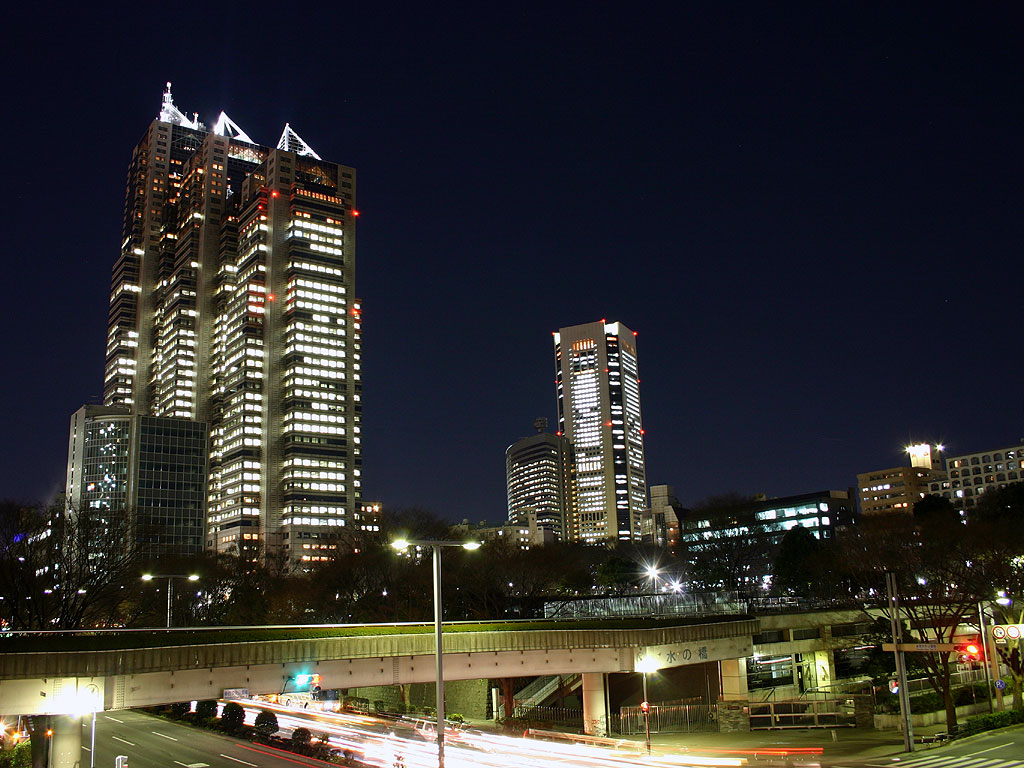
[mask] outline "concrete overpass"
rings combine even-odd
[[[247,688],[252,694],[281,692],[297,674],[320,674],[323,688],[348,688],[434,681],[432,625],[381,625],[360,627],[195,629],[140,635],[87,633],[72,639],[53,633],[0,638],[0,707],[6,715],[73,715],[105,709],[120,709],[220,697],[226,688]],[[746,699],[745,660],[752,652],[752,638],[759,630],[759,619],[744,616],[700,619],[561,621],[496,624],[447,624],[443,640],[445,680],[456,680],[582,673],[584,716],[589,731],[602,732],[605,713],[604,673],[633,672],[638,659],[650,656],[662,667],[719,662],[724,698]],[[55,768],[63,768],[62,754],[78,754],[78,726],[60,725],[67,717],[55,719]],[[290,633],[294,638],[258,639],[263,632]],[[46,645],[61,645],[61,650],[49,650]]]

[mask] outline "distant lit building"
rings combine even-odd
[[[638,367],[635,333],[621,323],[602,321],[562,328],[554,334],[559,430],[571,443],[575,456],[577,494],[575,515],[567,523],[566,538],[595,544],[610,540],[632,541],[641,539],[641,516],[647,508],[647,495]]]
[[[974,506],[978,498],[985,492],[1024,480],[1024,443],[1013,446],[969,454],[948,457],[946,461],[947,478],[933,480],[929,486],[929,493],[949,499],[959,510],[968,509]]]
[[[675,496],[674,487],[666,485],[650,486],[650,508],[642,515],[641,528],[641,540],[645,543],[666,547],[673,550],[679,544],[680,530],[680,519],[685,516],[686,511]]]
[[[895,467],[857,475],[859,504],[861,514],[866,515],[885,513],[912,513],[915,503],[929,493],[932,482],[942,482],[946,477],[946,473],[941,467],[942,446],[923,443],[908,447],[907,452],[911,459],[911,466]]]
[[[555,542],[557,539],[550,529],[539,525],[537,515],[529,511],[520,523],[510,523],[505,525],[489,526],[485,520],[475,525],[466,520],[450,527],[451,534],[458,538],[479,540],[483,542],[494,541],[504,542],[513,547],[526,550]]]
[[[733,510],[735,514],[712,517],[688,510],[680,521],[679,543],[691,557],[704,550],[713,550],[724,540],[737,539],[754,546],[743,579],[747,587],[767,584],[778,547],[787,532],[795,527],[804,527],[818,540],[834,540],[838,530],[853,523],[855,511],[853,489],[814,492],[779,498],[754,500]]]
[[[540,432],[513,443],[506,451],[506,472],[509,522],[513,525],[525,523],[533,513],[537,526],[551,531],[556,539],[565,539],[566,521],[572,519],[575,509],[575,471],[572,446],[567,437]],[[545,418],[534,423],[540,431],[547,427],[547,422]]]
[[[69,438],[66,496],[71,515],[87,514],[99,525],[98,532],[113,531],[127,536],[143,559],[202,552],[204,546],[206,478],[208,439],[206,425],[192,420],[138,415],[125,408],[85,405],[72,416]]]

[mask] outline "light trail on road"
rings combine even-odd
[[[746,765],[745,757],[701,756],[684,753],[646,755],[635,743],[627,741],[604,745],[528,739],[453,727],[445,732],[445,764],[449,768],[629,768],[640,766],[661,766],[673,768]],[[259,711],[271,711],[277,716],[280,731],[288,735],[298,728],[307,728],[314,736],[325,735],[331,748],[350,752],[356,760],[381,768],[437,768],[437,749],[434,725],[427,720],[389,720],[365,715],[305,709],[252,699],[237,702],[245,709],[247,722],[252,723]]]

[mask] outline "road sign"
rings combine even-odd
[[[1006,688],[1006,684],[1004,680],[1000,679],[996,680],[994,684],[996,688],[1000,690],[1004,690]]]
[[[898,645],[898,650],[905,652],[952,652],[958,650],[957,645],[952,643],[902,643]],[[889,643],[882,644],[882,650],[892,652],[897,650],[897,644]]]

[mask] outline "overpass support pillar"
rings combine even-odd
[[[738,659],[724,659],[720,661],[721,685],[721,696],[723,700],[747,700],[749,696],[746,674],[746,658]]]
[[[605,680],[603,673],[582,673],[582,680],[584,733],[588,735],[601,736],[607,736],[607,718]]]
[[[50,745],[51,754],[49,762],[50,768],[79,768],[81,763],[82,747],[82,726],[80,718],[67,715],[54,715],[51,719],[53,732]]]

